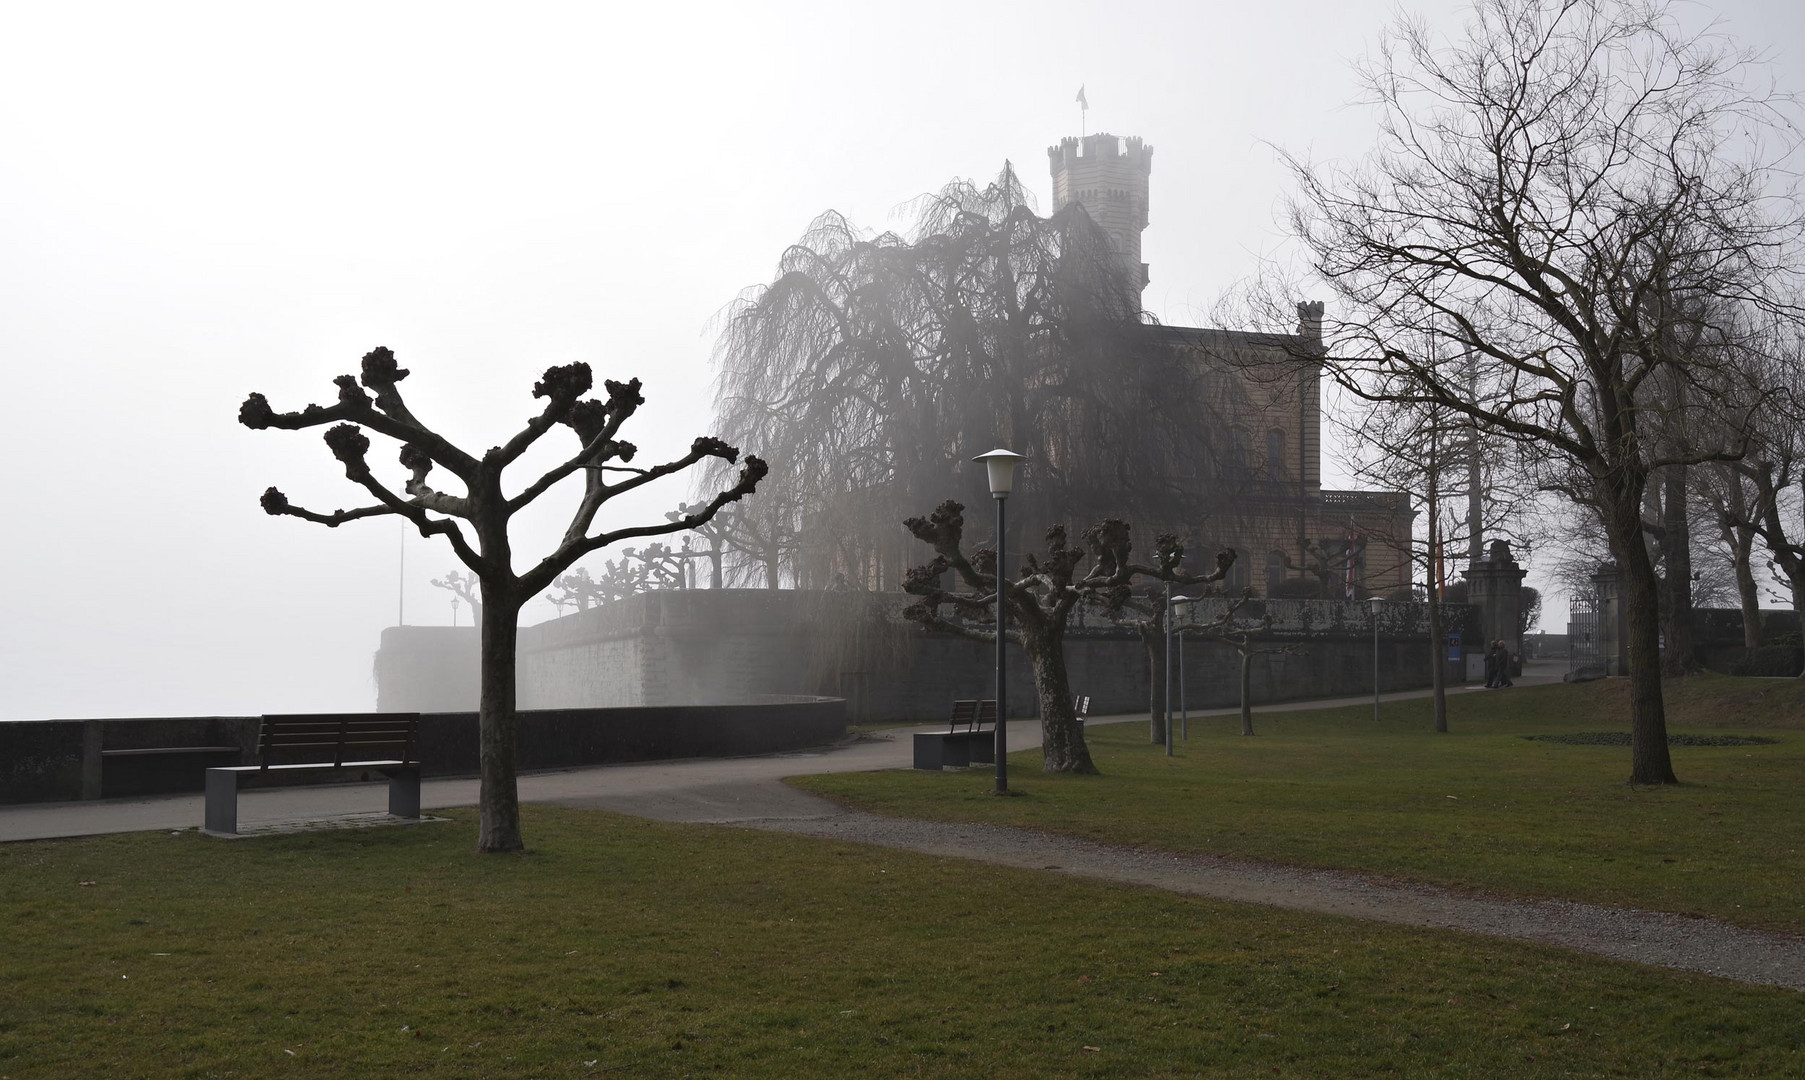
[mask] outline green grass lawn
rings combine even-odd
[[[1047,776],[1039,771],[1039,750],[1012,755],[1011,784],[1030,798],[992,799],[989,770],[936,774],[908,771],[803,777],[794,784],[859,807],[887,814],[1025,825],[1107,841],[1316,867],[1346,868],[1503,894],[1550,896],[1719,917],[1749,925],[1805,932],[1805,682],[1705,677],[1669,685],[1670,732],[1746,733],[1779,740],[1774,746],[1674,748],[1680,786],[1631,788],[1627,747],[1567,745],[1524,740],[1527,733],[1627,731],[1627,687],[1623,680],[1451,694],[1449,735],[1432,734],[1428,699],[1385,703],[1377,724],[1369,707],[1256,715],[1256,737],[1242,738],[1236,716],[1194,720],[1174,759],[1147,744],[1144,724],[1094,726],[1087,734],[1102,777]]]
[[[1796,993],[1584,957],[1561,950],[1219,903],[1045,874],[752,831],[658,824],[594,812],[527,807],[528,856],[474,856],[469,813],[448,824],[217,842],[188,831],[0,845],[0,1078],[97,1077],[1165,1077],[1768,1077],[1805,1074],[1805,1030]]]

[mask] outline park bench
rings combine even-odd
[[[954,701],[948,728],[946,732],[920,732],[913,735],[913,767],[917,769],[937,770],[947,767],[966,767],[973,764],[993,764],[996,714],[996,701],[965,699]],[[986,724],[992,725],[992,730],[983,730]]]
[[[208,768],[206,775],[204,826],[206,833],[237,835],[237,797],[242,777],[310,771],[340,774],[359,770],[379,773],[389,778],[388,812],[395,817],[416,818],[420,817],[420,768],[415,752],[418,727],[418,713],[266,715],[262,716],[257,747],[258,765]]]

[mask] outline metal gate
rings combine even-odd
[[[1605,643],[1601,634],[1600,613],[1602,605],[1596,592],[1572,597],[1569,624],[1569,679],[1604,677],[1606,670]]]

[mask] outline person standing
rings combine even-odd
[[[1509,687],[1514,685],[1511,676],[1513,657],[1505,642],[1501,639],[1494,643],[1493,652],[1494,664],[1497,675],[1496,687]]]
[[[1495,645],[1488,647],[1484,654],[1485,688],[1495,688],[1498,684],[1499,676],[1497,662],[1497,651]]]

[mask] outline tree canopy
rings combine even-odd
[[[903,233],[865,234],[837,213],[824,213],[782,257],[772,281],[746,294],[729,313],[718,353],[717,409],[723,437],[765,447],[775,489],[795,494],[795,516],[820,555],[844,568],[884,567],[868,585],[896,588],[906,556],[894,526],[909,510],[957,492],[969,457],[1002,444],[1028,457],[1013,497],[1023,520],[1132,514],[1165,524],[1198,523],[1223,504],[1214,395],[1202,393],[1200,369],[1147,335],[1137,289],[1103,233],[1076,203],[1047,218],[1037,214],[1012,168],[985,186],[959,180],[914,203],[914,224]]]

